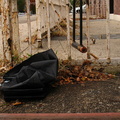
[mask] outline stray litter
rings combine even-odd
[[[52,49],[50,49],[46,51],[41,53],[36,54],[32,56],[18,65],[17,65],[12,69],[6,73],[3,77],[4,80],[2,84],[1,85],[1,90],[3,94],[5,101],[9,101],[19,99],[33,99],[38,98],[42,99],[50,92],[51,84],[52,82],[53,84],[56,80],[57,75],[58,71],[58,60],[55,54]]]

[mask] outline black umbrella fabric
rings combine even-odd
[[[33,98],[43,98],[48,94],[50,89],[51,83],[56,81],[57,74],[58,70],[58,60],[55,54],[52,49],[51,49],[44,52],[33,55],[33,56],[19,64],[9,71],[3,76],[4,81],[1,85],[1,89],[3,93],[4,97],[5,100],[7,101],[15,99]]]

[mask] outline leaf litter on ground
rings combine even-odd
[[[62,85],[68,84],[72,84],[85,83],[87,81],[102,81],[116,77],[114,76],[116,75],[108,74],[103,72],[104,68],[103,67],[99,68],[95,68],[95,67],[96,66],[92,65],[92,61],[88,60],[84,60],[84,62],[80,65],[73,65],[72,66],[71,61],[67,60],[60,60],[59,63],[59,67],[57,79],[58,80],[57,82],[53,84],[53,86]],[[0,66],[0,74],[2,75],[9,70],[12,69],[10,65],[9,67],[4,66]],[[3,81],[2,76],[0,79],[0,84]]]
[[[94,65],[92,65],[92,61],[88,60],[86,60],[80,65],[71,65],[71,62],[67,60],[64,60],[60,62],[59,66],[58,77],[57,76],[58,81],[52,86],[55,86],[69,84],[74,84],[85,83],[87,81],[102,81],[110,79],[115,77],[115,75],[109,74],[103,72],[104,68],[103,67],[99,68],[94,67]]]

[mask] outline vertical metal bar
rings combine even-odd
[[[83,13],[82,6],[82,0],[80,0],[80,44],[82,47],[82,43],[83,33],[82,29],[83,29],[82,16],[82,11]]]
[[[69,2],[70,1],[66,0],[66,12],[67,26],[67,35],[68,49],[68,59],[71,59],[71,50],[70,37],[70,24],[69,11]]]
[[[11,63],[12,57],[11,48],[11,44],[12,40],[10,40],[10,25],[9,27],[10,23],[10,11],[9,7],[10,5],[10,1],[6,0],[1,0],[1,5],[2,15],[1,13],[2,17],[2,38],[3,52],[4,63],[7,61],[5,60],[9,60]]]
[[[10,14],[11,18],[10,20],[11,22],[10,26],[11,25],[10,27],[11,31],[10,29],[11,33],[9,34],[11,34],[12,44],[12,50],[13,56],[11,57],[15,58],[14,57],[18,59],[19,59],[20,53],[20,46],[19,31],[19,25],[18,14],[17,1],[15,0],[10,0],[11,5],[10,3],[11,10]]]
[[[89,11],[91,14],[92,16],[92,4],[89,4],[89,10],[91,11]]]
[[[99,14],[100,11],[100,8],[99,7],[100,3],[99,0],[97,0],[97,18],[101,17],[100,16],[100,12]]]
[[[94,15],[94,0],[91,0],[91,5],[92,7],[91,14]]]
[[[47,29],[48,41],[48,48],[50,49],[51,48],[51,44],[50,31],[50,11],[49,0],[46,1],[47,11],[46,10],[47,14]]]
[[[103,6],[104,17],[106,17],[106,0],[103,0],[104,8]]]
[[[40,0],[36,0],[36,18],[37,32],[37,36],[38,48],[41,48],[42,47],[42,43],[41,36],[42,38],[41,33],[42,35],[41,30],[41,10],[40,6],[41,6]]]
[[[62,16],[61,12],[62,13],[62,5],[61,5],[62,4],[62,1],[61,0],[59,0],[59,6],[60,8],[59,9],[60,14]],[[61,18],[62,18],[62,17]]]
[[[90,21],[89,17],[90,13],[89,8],[89,0],[87,0],[87,10],[86,14],[87,18],[86,24],[87,28],[87,59],[90,59]]]
[[[95,14],[97,18],[98,16],[98,3],[97,5],[98,0],[95,0]]]
[[[75,35],[76,34],[75,29],[76,29],[75,24],[76,18],[75,20],[76,16],[75,8],[76,6],[76,0],[73,0],[73,41],[74,43],[76,38]]]
[[[107,43],[107,56],[109,60],[110,58],[110,15],[109,17],[110,11],[110,6],[109,8],[110,3],[109,0],[106,0],[106,29]]]
[[[105,17],[105,11],[104,8],[105,10],[105,5],[104,0],[102,0],[102,16]]]
[[[32,56],[32,42],[31,39],[32,41],[31,36],[31,26],[30,13],[31,15],[30,10],[30,0],[26,0],[26,4],[27,12],[27,18],[28,32],[29,39],[30,49],[30,53]]]
[[[102,9],[103,5],[102,7],[102,1],[100,1],[100,17],[104,17],[102,15]]]

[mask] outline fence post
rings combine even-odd
[[[47,9],[46,13],[47,12],[46,16],[47,14],[47,32],[48,44],[48,48],[50,49],[51,48],[51,44],[50,31],[50,11],[49,0],[46,0],[46,5]]]
[[[110,10],[109,6],[110,4],[109,0],[106,0],[106,29],[107,43],[107,53],[108,57],[107,55],[108,59],[110,59]]]
[[[8,0],[1,0],[1,8],[2,22],[2,38],[3,52],[4,64],[6,61],[7,60],[11,62],[12,61],[12,57],[11,48],[12,40],[10,38],[10,25],[9,27],[10,23],[10,1]]]
[[[99,16],[100,14],[99,15],[100,9],[99,7],[100,3],[99,5],[99,0],[96,0],[97,12],[97,18],[101,17]]]
[[[41,0],[36,0],[36,18],[37,22],[36,20],[37,28],[37,36],[38,48],[42,47],[42,43],[41,36],[42,38],[41,33],[42,35],[41,30],[41,18],[42,20],[41,15],[41,9],[40,8],[41,4],[40,6],[41,2],[40,4]]]
[[[12,55],[13,61],[14,61],[18,60],[20,55],[20,46],[19,31],[19,26],[18,15],[17,0],[10,0],[10,6],[11,10],[10,15],[11,16],[10,23],[10,29],[11,29],[10,33],[12,41],[12,51],[13,57]]]
[[[90,13],[89,8],[89,1],[87,5],[87,10],[86,14],[87,18],[86,24],[87,32],[87,59],[90,59],[90,23],[89,19],[90,21],[89,16]]]
[[[105,14],[103,14],[106,19],[106,0],[102,0],[103,2],[103,13]]]
[[[70,23],[69,10],[69,2],[70,1],[66,0],[66,12],[67,26],[67,35],[68,49],[68,59],[71,59],[71,45],[70,40],[71,42],[70,37]]]
[[[94,10],[94,0],[91,1],[92,11],[91,9],[92,13],[91,11],[92,15],[96,14],[94,12],[95,8]]]
[[[1,13],[1,3],[0,5],[0,15]],[[2,1],[0,0],[0,4]]]
[[[31,15],[30,10],[30,0],[26,0],[26,4],[27,12],[27,18],[28,32],[29,42],[30,48],[30,52],[32,56],[32,45],[31,32],[31,26],[30,13]]]
[[[102,7],[102,1],[100,1],[100,18],[103,17],[102,14],[102,9],[103,5]]]

